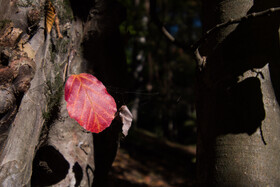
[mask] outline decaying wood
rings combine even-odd
[[[99,175],[103,179],[106,175],[115,156],[118,145],[119,134],[121,130],[121,124],[114,125],[93,141],[93,135],[83,130],[74,120],[70,119],[66,110],[66,105],[63,95],[65,79],[72,73],[91,72],[100,73],[102,69],[94,69],[102,64],[117,66],[102,72],[105,83],[113,86],[117,83],[122,82],[122,77],[118,75],[123,67],[124,55],[119,43],[118,25],[120,21],[116,15],[111,15],[115,6],[120,7],[110,1],[102,0],[95,3],[83,2],[76,3],[70,0],[71,4],[67,4],[62,0],[58,0],[53,3],[60,20],[60,29],[65,37],[57,39],[55,32],[50,31],[50,44],[45,56],[45,49],[44,16],[44,0],[23,1],[16,3],[5,0],[1,0],[0,23],[6,23],[0,27],[0,137],[0,186],[41,186],[45,185],[62,186],[92,186],[94,177]],[[107,58],[103,61],[95,61],[104,53]],[[98,50],[95,57],[90,54],[94,49]],[[97,14],[90,14],[91,10],[101,12]],[[100,150],[100,155],[96,156],[95,150]],[[92,34],[94,30],[98,30],[98,35]],[[100,163],[97,172],[96,169],[96,162]],[[64,68],[67,63],[67,75]],[[115,73],[107,72],[114,69]],[[106,157],[102,158],[102,155],[107,153]],[[4,6],[7,11],[2,11]],[[107,37],[114,39],[109,41]],[[108,46],[112,46],[108,51]],[[111,17],[115,19],[106,19]],[[42,65],[42,57],[44,62]]]
[[[31,184],[31,178],[32,172],[35,177],[32,178],[32,183],[39,185],[44,183],[36,183],[36,174],[41,174],[40,172],[34,173],[32,166],[34,165],[33,158],[39,158],[35,152],[41,153],[45,146],[53,146],[56,151],[64,157],[69,154],[61,150],[62,143],[58,144],[52,140],[53,133],[49,133],[51,137],[45,136],[47,144],[42,147],[38,143],[42,136],[42,129],[45,129],[46,124],[43,114],[48,101],[46,92],[48,92],[45,87],[46,83],[42,79],[43,73],[52,81],[54,74],[59,74],[59,70],[55,73],[55,64],[49,58],[49,53],[46,63],[45,71],[42,71],[41,60],[43,52],[42,47],[44,44],[44,31],[40,29],[35,33],[33,37],[22,44],[21,48],[17,48],[17,43],[19,37],[22,33],[21,29],[16,27],[11,19],[11,23],[4,29],[0,42],[2,47],[11,47],[2,51],[1,60],[2,60],[0,72],[1,86],[1,93],[7,94],[6,101],[1,103],[1,112],[6,115],[1,119],[1,125],[6,128],[1,128],[1,140],[6,143],[1,144],[0,169],[0,176],[1,186],[22,186]],[[84,142],[92,142],[92,135],[83,136],[78,134],[84,132],[80,129],[76,129],[76,131],[69,131],[65,130],[64,135],[68,137],[67,142],[71,142],[72,135],[76,133],[77,137],[76,142],[81,137]],[[66,159],[65,163],[69,163],[70,168],[69,171],[72,175],[69,180],[75,184],[75,179],[72,168],[78,164],[82,167],[86,168],[85,164],[80,163],[76,160]],[[92,183],[94,166],[93,163],[93,151],[90,152],[84,157],[83,162],[89,162],[88,166],[92,168],[90,176]],[[58,50],[53,54],[62,57],[56,60],[64,60],[68,56]],[[66,124],[70,127],[75,127],[75,122],[66,120],[60,123]],[[81,30],[77,29],[82,27],[80,23],[75,30],[72,29],[69,35],[75,34]],[[72,41],[77,43],[78,48],[82,37],[76,37]],[[51,163],[45,162],[41,165],[47,167],[51,170]],[[88,143],[88,149],[93,150],[92,143]],[[68,157],[78,158],[78,152],[77,156],[73,155],[75,151]],[[56,132],[49,126],[47,130],[51,132]],[[78,145],[69,145],[69,149]],[[19,8],[18,12],[26,10]],[[36,17],[31,19],[36,23]],[[67,49],[67,46],[63,46],[63,50]],[[34,73],[36,68],[36,74],[33,80]],[[28,90],[31,79],[31,88]],[[5,117],[8,115],[14,115],[11,117]],[[53,152],[49,151],[49,157]],[[9,34],[5,34],[7,29]],[[85,143],[79,145],[83,147]],[[53,128],[57,127],[53,124]]]

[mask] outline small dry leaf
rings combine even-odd
[[[51,2],[48,0],[46,6],[46,10],[45,21],[46,29],[47,33],[50,33],[51,30],[54,22],[55,21],[56,13],[55,9]]]
[[[127,107],[128,106],[124,105],[119,109],[119,115],[123,124],[122,128],[122,132],[124,136],[127,136],[129,129],[130,129],[133,118],[133,117],[130,111]]]
[[[55,18],[55,25],[58,37],[59,38],[63,38],[63,37],[60,31],[59,24],[59,20],[57,15]]]
[[[24,44],[22,48],[20,49],[25,52],[29,58],[34,59],[35,59],[36,52],[35,54],[35,52],[30,44],[31,43],[28,43]]]

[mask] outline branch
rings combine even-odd
[[[209,36],[216,31],[221,28],[226,27],[233,24],[236,24],[249,19],[264,16],[270,16],[270,14],[280,11],[280,7],[276,7],[274,8],[266,9],[266,10],[258,12],[254,12],[250,14],[244,16],[236,19],[231,19],[226,22],[218,24],[206,32],[195,44],[191,45],[191,49],[194,51],[199,48],[199,47],[202,43],[206,41]]]
[[[151,20],[156,24],[159,29],[168,40],[175,45],[187,51],[189,51],[193,52],[198,65],[199,69],[201,69],[205,66],[206,62],[206,58],[205,56],[201,56],[199,52],[199,48],[202,43],[205,42],[210,35],[215,32],[219,29],[230,25],[239,23],[243,21],[258,17],[265,16],[269,16],[273,13],[279,12],[280,11],[280,7],[276,7],[268,9],[258,12],[254,12],[252,13],[236,19],[231,19],[225,22],[218,24],[206,32],[197,42],[192,45],[188,45],[186,42],[180,41],[179,41],[172,36],[167,30],[163,24],[158,17],[156,11],[156,0],[150,0],[150,12]]]
[[[162,33],[170,42],[179,47],[185,50],[189,51],[191,50],[190,45],[187,45],[186,42],[180,41],[179,41],[172,36],[168,31],[164,25],[160,20],[157,15],[156,10],[156,0],[150,0],[150,15],[151,19],[159,29]]]

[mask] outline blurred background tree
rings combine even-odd
[[[184,50],[170,43],[161,32],[157,25],[150,19],[150,0],[119,0],[127,9],[127,19],[120,27],[121,32],[125,38],[126,45],[127,69],[130,79],[130,90],[123,90],[119,88],[108,88],[114,92],[127,96],[131,102],[127,103],[132,109],[134,117],[134,127],[141,128],[156,133],[157,137],[162,137],[174,141],[185,144],[195,143],[195,120],[196,118],[194,105],[195,101],[194,93],[195,71],[195,64],[191,54],[186,53]],[[187,43],[192,43],[199,39],[201,31],[201,24],[199,15],[201,5],[200,1],[172,1],[165,0],[157,2],[156,13],[171,35]]]

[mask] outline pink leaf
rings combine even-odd
[[[104,85],[97,78],[90,74],[82,73],[78,75],[71,75],[68,79],[65,86],[65,99],[67,103],[67,109],[70,117],[76,120],[82,127],[91,132],[98,133],[109,127],[111,123],[115,116],[116,110],[116,104],[114,99],[107,91]]]

